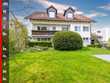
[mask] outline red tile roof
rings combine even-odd
[[[36,20],[55,20],[68,21],[76,21],[81,22],[79,21],[84,22],[82,21],[87,22],[91,22],[94,21],[89,18],[85,16],[81,15],[76,15],[75,14],[74,19],[70,20],[64,18],[66,17],[62,14],[60,13],[58,13],[56,18],[52,18],[52,19],[49,18],[47,13],[45,12],[35,12],[30,15],[24,18],[27,18],[25,19]]]

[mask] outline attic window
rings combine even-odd
[[[51,18],[55,18],[55,12],[50,11],[49,14],[50,19]]]
[[[75,10],[73,8],[69,7],[69,8],[65,10],[64,15],[66,19],[73,19],[74,17]]]
[[[67,18],[71,18],[69,19],[73,18],[73,14],[72,13],[68,13],[67,16]]]
[[[47,13],[49,18],[55,18],[57,14],[57,9],[53,6],[49,6],[51,7],[47,8]]]

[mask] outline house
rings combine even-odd
[[[98,40],[104,43],[107,43],[110,38],[110,28],[97,28],[95,31],[96,36],[97,35]]]
[[[58,13],[58,11],[54,6],[50,6],[45,12],[35,12],[25,18],[31,21],[30,22],[32,23],[32,29],[30,29],[31,34],[32,38],[32,40],[41,41],[50,41],[55,32],[62,31],[73,31],[79,33],[83,39],[84,43],[85,46],[91,44],[91,25],[93,21],[89,18],[85,16],[81,15],[75,14],[76,11],[72,8],[70,7],[67,9],[62,13]]]

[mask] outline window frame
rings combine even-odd
[[[89,32],[89,26],[83,26],[83,32]]]
[[[63,26],[62,29],[62,31],[69,31],[69,30],[68,26]]]
[[[47,31],[48,30],[47,27],[43,26],[37,26],[37,30],[40,31]],[[45,29],[44,30],[44,28],[45,28]]]
[[[69,19],[73,19],[73,14],[71,13],[67,13],[67,18]]]
[[[81,26],[75,26],[74,29],[75,31],[79,31],[80,33],[81,29]]]
[[[56,31],[56,27],[54,25],[52,28],[52,31]]]
[[[55,18],[56,15],[54,11],[49,11],[48,15],[49,13],[49,18]]]
[[[89,39],[89,37],[84,37],[83,40],[85,42],[89,42],[90,37]]]

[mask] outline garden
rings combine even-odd
[[[52,43],[50,42],[27,42],[28,40],[26,34],[27,33],[25,29],[22,28],[19,30],[23,29],[24,31],[18,34],[18,38],[16,39],[14,30],[10,30],[10,33],[12,33],[10,36],[10,48],[9,67],[9,83],[110,83],[110,63],[97,58],[92,55],[99,54],[110,54],[110,50],[96,47],[90,47],[92,46],[87,47],[83,47],[82,40],[82,39],[79,34],[71,32],[61,32],[55,33],[55,35],[53,38]],[[22,35],[24,36],[21,37],[21,34]],[[13,38],[14,36],[14,40]],[[22,37],[22,41],[21,40]]]
[[[45,51],[31,51],[29,48],[27,51],[14,55],[17,57],[10,57],[9,66],[9,76],[10,78],[9,83],[109,83],[110,81],[110,63],[104,61],[92,56],[92,55],[96,54],[100,54],[102,53],[106,54],[110,54],[110,51],[99,48],[84,48],[80,50],[72,51],[59,51],[51,48]]]

